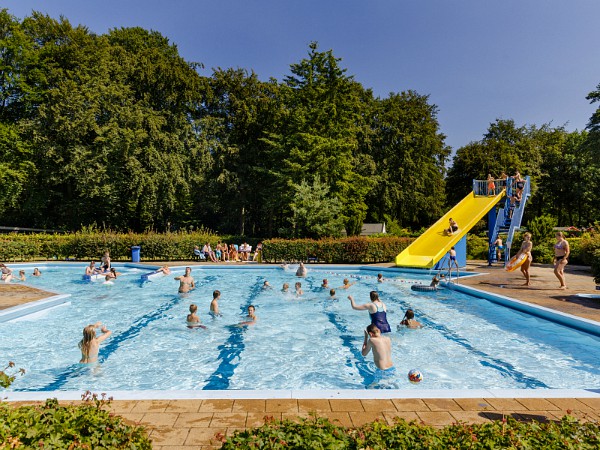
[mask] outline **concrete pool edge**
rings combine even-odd
[[[442,399],[477,398],[600,398],[600,389],[443,389],[421,390],[391,390],[246,390],[224,391],[158,391],[154,390],[144,391],[115,391],[97,392],[98,395],[104,394],[107,398],[111,397],[115,400],[243,400],[272,399],[335,399],[354,400],[375,399]],[[50,391],[28,392],[4,391],[1,396],[2,401],[14,402],[31,401],[41,401],[51,398],[67,401],[81,400],[83,391]]]
[[[533,304],[509,297],[468,286],[447,282],[442,283],[446,288],[467,294],[471,296],[493,302],[509,308],[553,322],[596,336],[600,336],[600,323],[592,320]]]
[[[68,303],[71,294],[60,294],[47,291],[45,291],[55,295],[43,299],[34,301],[0,310],[0,323],[6,322],[24,317]]]

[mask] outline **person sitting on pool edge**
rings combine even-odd
[[[379,328],[375,324],[370,324],[364,331],[364,339],[361,354],[366,357],[372,349],[373,355],[373,360],[378,369],[383,370],[388,370],[393,367],[393,363],[391,357],[392,350],[391,341],[387,336],[382,336]]]
[[[414,317],[414,311],[411,309],[407,309],[406,313],[405,313],[404,317],[400,323],[401,326],[405,326],[408,328],[422,328],[422,324],[415,320]]]
[[[83,339],[79,342],[79,346],[82,356],[80,362],[85,364],[97,362],[99,350],[99,344],[109,337],[112,333],[100,322],[94,323],[96,324],[86,326],[83,330]],[[101,328],[102,336],[96,337],[95,328]]]

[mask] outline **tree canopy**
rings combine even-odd
[[[0,222],[5,225],[74,230],[88,225],[135,231],[207,227],[218,232],[265,237],[337,235],[344,228],[348,234],[358,234],[364,221],[387,222],[395,228],[428,226],[471,190],[471,179],[518,171],[531,176],[535,194],[529,214],[551,214],[559,224],[585,224],[598,217],[600,108],[593,114],[586,131],[568,133],[563,127],[517,125],[511,120],[495,120],[479,140],[457,150],[449,167],[450,151],[437,119],[438,109],[427,96],[409,89],[378,98],[351,75],[331,50],[321,51],[316,41],[309,44],[306,56],[290,66],[288,75],[281,80],[261,80],[257,74],[241,68],[214,68],[207,77],[200,62],[189,62],[180,56],[176,45],[160,33],[137,27],[114,29],[100,36],[82,25],[73,26],[64,16],[58,19],[36,12],[21,20],[0,9],[0,185]],[[587,98],[593,103],[600,100],[600,85]]]

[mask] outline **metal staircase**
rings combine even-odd
[[[497,260],[495,243],[498,237],[502,238],[504,245],[503,265],[510,261],[510,252],[515,232],[520,229],[524,210],[527,202],[530,196],[530,177],[526,176],[521,200],[513,205],[511,203],[515,187],[515,182],[513,177],[508,177],[506,181],[506,196],[500,204],[498,211],[494,229],[490,237],[489,243],[488,262],[490,265],[495,262],[501,262]]]

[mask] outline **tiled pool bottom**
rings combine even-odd
[[[210,398],[242,398],[246,399],[269,398],[291,399],[296,398],[335,398],[342,399],[365,398],[433,398],[484,397],[507,398],[525,396],[539,398],[552,396],[565,397],[575,397],[598,396],[597,392],[593,390],[580,390],[566,389],[562,390],[548,389],[517,390],[509,389],[474,389],[470,390],[454,389],[414,389],[377,391],[361,390],[283,390],[273,391],[257,390],[247,391],[234,389],[229,391],[155,391],[151,390],[135,391],[116,391],[108,393],[116,398],[123,399],[127,398],[134,399],[150,398],[154,399],[167,398],[205,399]],[[50,395],[60,398],[78,399],[81,393],[75,390],[71,392],[65,391],[61,392],[43,391],[38,398],[45,398]],[[24,400],[23,395],[37,396],[35,392],[10,393],[14,400]]]

